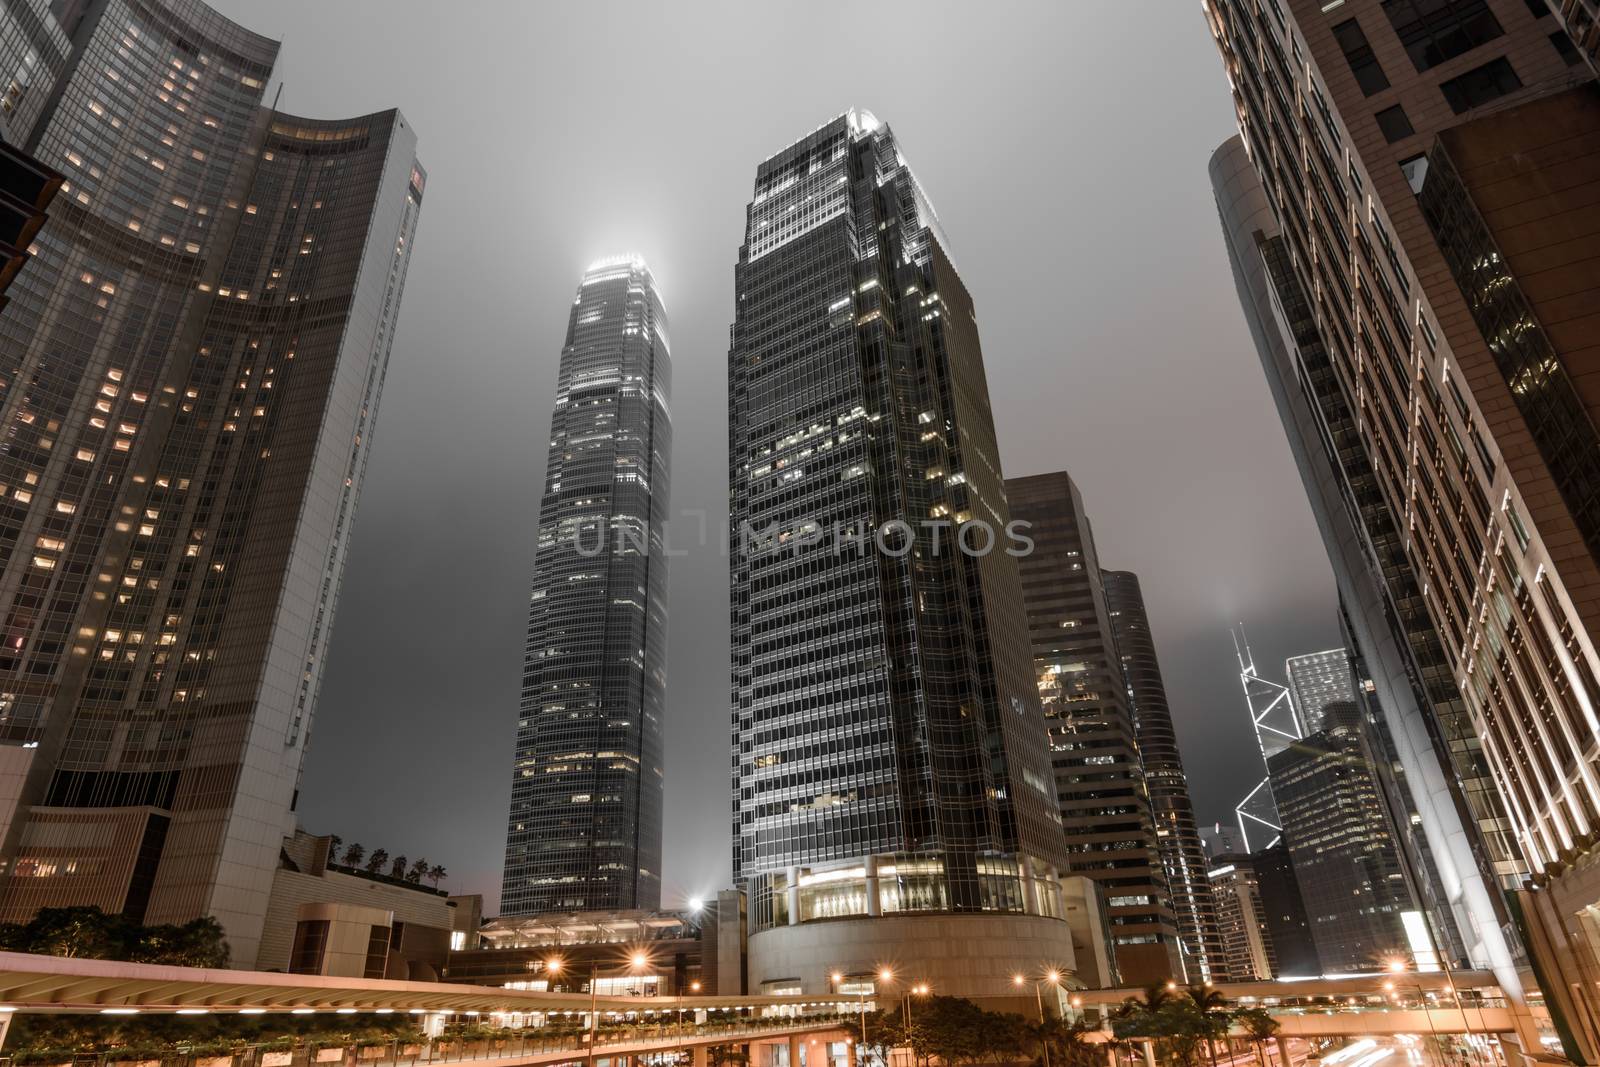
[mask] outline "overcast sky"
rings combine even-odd
[[[645,255],[661,284],[673,329],[673,506],[726,520],[726,358],[736,256],[757,163],[852,105],[888,121],[937,209],[976,307],[1007,474],[1068,469],[1084,491],[1104,565],[1140,573],[1199,815],[1217,821],[1261,775],[1227,628],[1243,619],[1261,665],[1338,643],[1332,579],[1234,294],[1206,172],[1210,152],[1235,131],[1225,79],[1195,0],[1004,3],[439,3],[434,0],[210,0],[254,30],[279,38],[283,110],[339,118],[399,106],[417,130],[429,181],[314,731],[300,808],[305,827],[448,866],[450,888],[498,899],[537,505],[560,345],[579,273],[593,258],[628,250]],[[714,548],[673,561],[670,579],[665,904],[714,890],[730,878],[726,563]]]

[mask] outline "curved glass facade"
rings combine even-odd
[[[0,14],[0,42],[55,42],[65,58],[42,65],[10,110],[15,134],[67,178],[0,327],[0,749],[1,918],[15,922],[43,906],[90,904],[155,923],[213,914],[225,924],[236,963],[251,962],[283,834],[291,830],[300,769],[423,191],[413,133],[396,111],[339,121],[301,120],[260,106],[278,46],[193,1],[109,0],[92,5],[11,3]]]
[[[511,916],[575,910],[653,909],[659,906],[662,839],[662,718],[665,678],[666,572],[664,526],[668,501],[670,352],[665,311],[651,271],[639,258],[629,256],[599,261],[585,272],[573,304],[559,368],[531,592],[501,914]]]

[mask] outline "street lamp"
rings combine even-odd
[[[926,996],[929,992],[929,986],[924,983],[909,988],[903,1001],[904,1021],[908,1042],[911,1022],[910,1005],[912,996]]]
[[[1043,1027],[1045,1020],[1042,998],[1041,982],[1035,979],[1034,984],[1040,1026]],[[1054,987],[1059,988],[1059,984],[1062,978],[1061,971],[1052,968],[1045,973],[1043,980],[1048,982]],[[1043,1056],[1043,1067],[1050,1067],[1049,1060],[1049,1043],[1047,1038],[1042,1038]],[[1022,987],[1027,984],[1027,979],[1021,973],[1013,975],[1013,986]]]
[[[858,985],[859,1007],[859,1016],[861,1032],[861,1040],[858,1046],[863,1057],[868,1044],[867,1025],[867,1018],[865,1009],[866,983],[861,981]],[[829,976],[838,993],[843,994],[842,985],[846,976],[841,972],[835,971]],[[892,978],[892,973],[886,968],[880,972],[885,978],[885,982]]]
[[[1418,976],[1416,987],[1422,1009],[1427,1017],[1434,1044],[1434,1051],[1437,1056],[1441,1053],[1438,1040],[1438,1033],[1428,1003],[1426,994]],[[1407,967],[1403,959],[1396,958],[1390,960],[1386,969],[1392,974],[1400,975],[1406,973]],[[1389,991],[1393,991],[1396,985],[1393,981],[1384,982],[1384,988]]]

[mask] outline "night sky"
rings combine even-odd
[[[1235,131],[1227,85],[1197,2],[1051,1],[1034,4],[442,3],[420,0],[210,0],[228,15],[281,40],[282,109],[321,118],[400,107],[417,131],[430,178],[316,720],[299,810],[305,828],[447,866],[450,889],[498,898],[537,507],[560,344],[579,273],[594,258],[629,250],[645,255],[661,284],[672,327],[674,441],[673,544],[692,550],[670,565],[665,904],[716,890],[730,875],[727,565],[715,542],[699,550],[697,508],[714,531],[726,518],[726,362],[735,262],[757,163],[852,105],[889,122],[939,214],[976,307],[1007,474],[1069,469],[1085,494],[1103,564],[1140,573],[1200,818],[1221,820],[1261,774],[1227,628],[1242,619],[1262,666],[1338,643],[1333,581],[1238,306],[1206,175],[1209,153]]]

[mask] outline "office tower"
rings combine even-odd
[[[1299,333],[1290,343],[1274,327],[1276,293],[1268,266],[1284,267],[1283,239],[1241,142],[1236,137],[1213,157],[1212,174],[1243,307],[1334,569],[1350,647],[1362,655],[1398,766],[1405,768],[1406,797],[1417,818],[1400,820],[1411,852],[1428,849],[1439,876],[1419,888],[1435,912],[1448,909],[1450,921],[1435,924],[1436,943],[1447,942],[1445,926],[1478,935],[1454,957],[1460,964],[1492,965],[1503,982],[1516,982],[1513,950],[1501,932],[1508,922],[1496,884],[1498,876],[1516,869],[1506,818],[1466,712],[1446,666],[1444,645],[1421,603],[1421,588],[1401,549],[1400,527],[1394,522],[1323,347],[1315,340],[1300,284],[1281,270],[1277,277]],[[1325,432],[1336,448],[1338,465],[1322,443]],[[1375,574],[1368,558],[1380,560],[1382,577]],[[1310,388],[1295,384],[1302,372]]]
[[[1108,616],[1126,685],[1161,856],[1178,925],[1186,972],[1191,982],[1220,981],[1231,978],[1231,972],[1218,964],[1223,952],[1204,850],[1199,836],[1181,756],[1138,577],[1129,571],[1104,571],[1102,577]]]
[[[662,842],[662,730],[666,645],[666,561],[663,529],[668,505],[670,349],[665,311],[652,273],[638,256],[598,260],[584,273],[571,309],[558,374],[530,599],[501,907],[503,917],[553,912],[659,908]]]
[[[838,971],[846,989],[896,994],[895,981],[915,977],[950,995],[988,997],[1046,965],[1071,966],[1071,939],[1059,905],[1065,859],[1015,557],[1025,544],[1012,536],[972,303],[931,206],[888,126],[852,109],[759,164],[735,277],[736,312],[729,352],[734,873],[748,895],[750,991],[828,991]],[[981,942],[984,955],[948,956],[948,946]],[[872,975],[895,960],[898,977],[886,986]]]
[[[17,143],[66,177],[0,323],[0,412],[9,440],[0,462],[0,702],[1,919],[21,921],[43,906],[94,905],[152,925],[212,914],[224,924],[235,965],[252,964],[284,835],[291,833],[297,788],[423,192],[414,132],[395,110],[337,121],[299,118],[261,106],[278,47],[192,0],[149,0],[136,4],[14,4],[0,11],[0,79],[12,78],[4,101]]]
[[[1248,860],[1266,917],[1267,938],[1272,947],[1272,956],[1276,977],[1317,975],[1323,973],[1323,965],[1318,957],[1300,884],[1296,876],[1287,847],[1281,843],[1248,855]]]
[[[1594,639],[1595,533],[1582,490],[1596,456],[1592,406],[1574,377],[1592,340],[1571,296],[1593,288],[1594,243],[1559,239],[1587,224],[1582,205],[1594,186],[1595,90],[1550,40],[1554,24],[1540,5],[1497,0],[1418,11],[1422,4],[1353,0],[1326,11],[1308,1],[1212,0],[1206,10],[1233,85],[1243,138],[1214,156],[1212,175],[1243,301],[1383,708],[1412,779],[1412,798],[1447,882],[1472,962],[1491,967],[1515,1003],[1522,993],[1502,924],[1516,918],[1541,969],[1575,978],[1544,993],[1572,1036],[1571,1055],[1592,1058],[1600,1044],[1594,995],[1600,974],[1595,941],[1573,918],[1600,897],[1580,876],[1596,817]],[[1502,908],[1482,882],[1497,874],[1512,884],[1535,871],[1534,884]]]
[[[1258,783],[1249,789],[1235,807],[1235,818],[1245,853],[1276,844],[1281,838],[1282,826],[1267,771],[1270,758],[1305,734],[1288,687],[1259,675],[1242,626],[1235,636],[1236,653],[1240,668],[1240,679],[1262,763],[1263,776]]]
[[[1079,490],[1065,471],[1006,480],[1013,518],[1025,523],[1034,547],[1020,562],[1037,686],[1049,727],[1050,753],[1071,871],[1095,879],[1104,888],[1113,929],[1117,967],[1124,982],[1136,986],[1185,976],[1179,926],[1158,841],[1156,816],[1136,732],[1134,711],[1108,608],[1108,595]],[[1148,662],[1141,660],[1141,689],[1155,703]],[[1163,774],[1175,756],[1175,744],[1163,754]],[[1208,969],[1202,958],[1195,960],[1197,970]],[[1144,643],[1153,661],[1146,625]]]
[[[1288,657],[1285,666],[1285,678],[1295,709],[1306,730],[1313,731],[1322,729],[1323,711],[1329,704],[1338,703],[1355,705],[1356,697],[1349,654],[1342,648]]]
[[[1198,832],[1208,863],[1220,855],[1231,853],[1240,853],[1246,851],[1243,837],[1236,824],[1214,823],[1200,827]]]
[[[1224,854],[1217,857],[1208,873],[1208,883],[1214,897],[1223,968],[1232,981],[1262,981],[1274,979],[1278,974],[1272,945],[1267,929],[1267,913],[1261,897],[1259,884],[1248,854]]]
[[[1376,777],[1363,742],[1360,713],[1352,702],[1334,702],[1323,707],[1321,727],[1268,760],[1272,787],[1283,823],[1284,838],[1311,922],[1311,933],[1325,972],[1372,972],[1410,955],[1402,914],[1414,909]]]
[[[1394,855],[1406,884],[1406,893],[1395,897],[1406,908],[1399,914],[1407,935],[1407,949],[1429,966],[1437,965],[1438,953],[1453,961],[1464,961],[1467,955],[1454,914],[1444,901],[1443,882],[1425,834],[1415,832],[1420,818],[1410,795],[1405,768],[1361,654],[1341,648],[1291,657],[1286,663],[1286,677],[1299,716],[1310,733],[1329,728],[1328,708],[1352,709],[1353,716],[1346,716],[1367,765],[1357,773],[1369,777],[1377,792],[1381,821],[1372,821],[1372,828],[1384,827],[1391,841],[1379,850]],[[1429,910],[1427,922],[1438,947],[1429,946],[1423,918],[1416,906]],[[1345,609],[1341,603],[1341,630],[1352,633]]]

